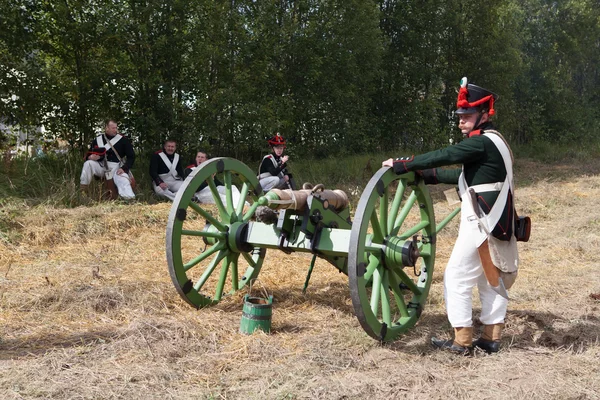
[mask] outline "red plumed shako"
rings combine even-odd
[[[497,100],[498,96],[492,92],[476,85],[468,83],[465,76],[461,81],[457,102],[457,107],[456,114],[472,114],[481,111],[488,111],[490,116],[495,114],[494,105],[495,100]]]
[[[286,141],[285,140],[280,134],[281,133],[276,133],[275,136],[274,136],[269,139],[268,140],[269,145],[273,147],[274,146],[284,146],[286,145]]]

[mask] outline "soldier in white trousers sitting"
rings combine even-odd
[[[176,150],[176,144],[175,140],[169,139],[164,144],[162,149],[153,154],[150,162],[149,173],[152,180],[152,185],[155,192],[159,196],[164,197],[172,201],[175,199],[176,194],[183,182],[183,170],[180,157]]]
[[[130,170],[134,163],[135,159],[135,155],[132,144],[128,138],[118,133],[118,128],[117,123],[113,120],[108,120],[105,126],[105,133],[97,136],[92,142],[86,155],[80,178],[80,187],[83,193],[87,192],[88,186],[94,176],[113,181],[120,197],[127,200],[134,199],[135,195],[132,188],[132,177]]]
[[[215,203],[214,197],[207,182],[205,180],[198,188],[194,196],[194,200],[200,203]],[[186,167],[183,175],[186,177],[199,167],[203,163],[208,160],[208,154],[203,151],[198,151],[193,163]],[[226,203],[226,188],[218,179],[213,176],[213,180],[222,202]],[[232,200],[234,205],[238,204],[241,195],[238,188],[233,185],[231,186]]]

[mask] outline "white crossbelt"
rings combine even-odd
[[[488,183],[470,186],[474,191],[478,193],[496,191],[501,191],[501,190],[503,186],[504,182],[497,182],[493,183]]]
[[[179,161],[179,154],[175,152],[173,162],[170,161],[165,153],[161,151],[159,154],[162,160],[165,165],[169,170],[169,174],[170,174],[176,179],[178,179],[178,174],[176,170],[176,167]]]
[[[485,230],[491,230],[498,222],[502,214],[507,201],[509,191],[513,186],[512,158],[508,146],[496,131],[491,130],[484,131],[484,135],[492,141],[502,156],[507,174],[504,182],[489,183],[485,184],[471,186],[475,192],[496,191],[500,191],[496,201],[489,212],[483,219],[488,223],[484,227]],[[459,179],[459,184],[460,194],[470,200],[467,194],[469,187],[466,182],[463,171]],[[479,204],[473,204],[472,207],[479,207]],[[500,189],[496,189],[499,185]]]
[[[111,144],[114,146],[123,136],[119,134],[116,134],[111,140],[104,144],[102,139],[104,135],[100,135],[96,137],[96,140],[98,147],[103,147],[107,150],[111,149]]]

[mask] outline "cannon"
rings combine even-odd
[[[374,174],[363,191],[352,221],[347,198],[343,192],[333,190],[271,191],[264,194],[255,173],[240,161],[230,158],[213,158],[201,164],[189,175],[176,196],[170,211],[166,233],[166,250],[169,273],[179,295],[192,306],[198,308],[209,306],[245,287],[259,275],[267,249],[279,249],[285,253],[298,252],[312,253],[313,257],[305,284],[306,288],[316,257],[326,260],[349,278],[350,294],[356,317],[367,334],[380,341],[391,341],[415,325],[423,311],[432,282],[435,261],[436,235],[461,209],[457,207],[436,226],[431,196],[424,182],[413,172],[397,176],[391,168],[382,168]],[[194,199],[194,193],[203,182],[207,182],[216,205],[199,204]],[[268,222],[257,220],[257,210],[274,210],[274,219]],[[224,189],[215,186],[215,176],[223,183]]]

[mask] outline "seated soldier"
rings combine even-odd
[[[199,187],[194,196],[195,200],[200,203],[210,203],[214,204],[215,202],[213,195],[207,182],[205,180]],[[201,164],[208,160],[208,154],[202,151],[198,151],[193,163],[186,167],[184,174],[186,178]],[[226,188],[217,178],[213,176],[213,180],[223,204],[226,204]],[[240,192],[236,186],[232,185],[231,189],[232,193],[232,198],[234,206],[237,206],[240,196]]]
[[[176,142],[170,139],[164,142],[163,149],[153,154],[150,162],[149,173],[152,180],[152,185],[157,195],[164,197],[172,201],[175,199],[176,194],[183,182],[183,171],[179,155],[176,151]]]
[[[258,178],[260,185],[265,192],[275,188],[278,189],[291,189],[295,190],[295,184],[290,173],[286,169],[289,156],[282,156],[286,146],[285,139],[278,133],[267,141],[272,148],[272,153],[264,157],[260,165]]]
[[[119,196],[127,200],[134,199],[135,195],[132,188],[132,177],[130,170],[134,163],[135,159],[135,155],[132,144],[128,138],[118,133],[118,128],[117,123],[113,120],[108,120],[105,126],[105,133],[99,135],[93,140],[87,153],[80,178],[80,187],[83,193],[87,192],[88,186],[91,182],[93,176],[100,178],[104,178],[108,181],[113,181]]]

